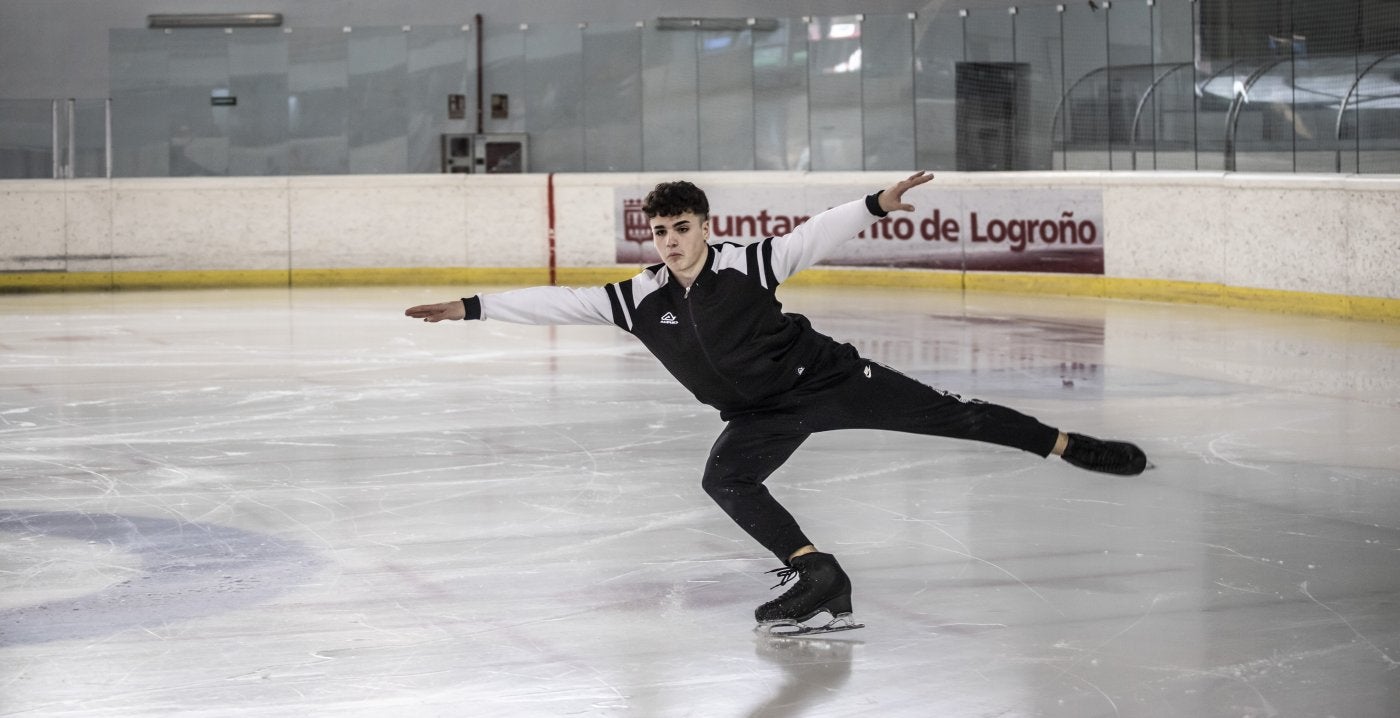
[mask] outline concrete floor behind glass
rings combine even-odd
[[[407,305],[461,296],[462,288],[410,288],[0,296],[0,715],[45,716],[1172,716],[1400,717],[1400,327],[1199,307],[895,290],[785,289],[787,305],[874,358],[948,391],[1011,405],[1066,429],[1139,441],[1156,466],[1139,478],[1101,476],[1004,448],[903,435],[853,431],[815,436],[769,483],[823,549],[836,553],[854,579],[856,615],[868,628],[817,639],[772,639],[752,634],[752,607],[772,596],[774,561],[730,523],[699,489],[700,466],[721,425],[628,336],[610,327],[530,328],[494,322],[427,325],[400,316]]]

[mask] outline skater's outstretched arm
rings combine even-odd
[[[541,325],[581,325],[614,323],[614,315],[608,289],[604,287],[576,288],[553,286],[539,286],[496,293],[486,293],[454,301],[412,307],[405,311],[406,316],[430,322],[463,319],[490,319],[522,324]]]
[[[905,193],[932,180],[934,175],[921,171],[895,183],[873,195],[837,206],[815,215],[786,235],[763,241],[771,243],[772,251],[770,264],[774,278],[780,283],[798,272],[811,266],[827,256],[839,246],[869,228],[875,221],[893,211],[914,211],[914,205],[904,201]]]

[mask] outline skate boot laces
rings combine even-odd
[[[797,569],[790,567],[782,567],[770,570],[765,573],[776,574],[779,579],[778,583],[771,587],[770,590],[784,586],[795,578],[797,578],[799,574]]]

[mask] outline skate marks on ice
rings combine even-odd
[[[307,582],[325,562],[298,542],[224,526],[178,520],[100,513],[0,510],[0,541],[13,546],[24,543],[43,546],[43,539],[62,539],[124,552],[138,561],[138,566],[117,568],[131,577],[90,593],[56,600],[45,598],[45,588],[25,586],[45,570],[43,557],[32,558],[34,568],[5,575],[5,593],[12,599],[28,589],[36,594],[38,601],[0,609],[0,646],[100,637],[123,631],[221,614],[265,602]]]

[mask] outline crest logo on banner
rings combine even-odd
[[[617,190],[615,195],[621,202],[621,229],[616,241],[617,249],[617,263],[628,264],[650,265],[660,261],[652,245],[652,231],[643,210],[644,199],[633,194],[626,196],[622,190]]]
[[[647,214],[640,210],[644,201],[635,197],[628,197],[622,201],[622,238],[630,245],[636,245],[638,253],[644,257],[651,242],[651,225],[647,223]],[[637,260],[637,263],[645,263],[645,260]]]
[[[644,200],[639,198],[625,198],[623,202],[624,237],[626,241],[644,244],[650,242],[652,237],[651,229],[643,210]]]

